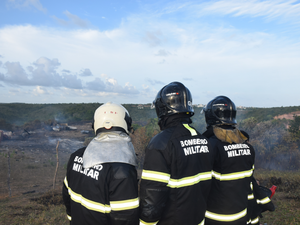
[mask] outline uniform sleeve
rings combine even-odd
[[[256,200],[256,204],[260,207],[262,213],[263,212],[268,210],[269,211],[274,211],[275,209],[275,207],[270,198],[271,192],[271,190],[265,187],[261,186],[260,186],[255,182],[253,182],[253,187],[254,195]]]
[[[156,224],[160,219],[162,215],[166,205],[169,196],[170,188],[167,186],[169,182],[170,178],[170,170],[168,167],[168,163],[165,156],[163,155],[162,151],[154,149],[147,149],[146,152],[143,171],[142,172],[142,176],[140,190],[140,223],[141,225],[145,224],[149,225]]]
[[[67,217],[70,222],[71,220],[71,198],[68,191],[68,177],[69,179],[68,175],[70,160],[69,160],[67,168],[67,173],[64,180],[63,185],[62,191],[63,199],[66,209]]]
[[[109,198],[111,210],[110,216],[112,225],[137,225],[139,220],[138,219],[139,202],[138,195],[138,188],[137,173],[135,167],[127,164],[115,163],[113,166],[112,172],[111,179],[109,183]]]

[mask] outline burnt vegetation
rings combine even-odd
[[[300,132],[299,128],[300,124],[300,117],[295,114],[291,119],[286,119],[279,115],[290,114],[300,111],[300,106],[295,106],[291,107],[253,108],[240,109],[237,114],[238,126],[241,130],[245,130],[250,136],[250,143],[254,146],[256,153],[256,168],[284,170],[298,170],[300,167]],[[55,126],[60,123],[76,124],[87,122],[92,122],[95,109],[101,105],[101,103],[77,104],[33,104],[14,103],[10,104],[0,104],[0,130],[18,132],[22,131],[21,135],[28,137],[31,132],[40,129],[46,129],[51,130],[51,127]],[[133,119],[133,127],[135,131],[132,136],[141,166],[143,159],[143,150],[150,139],[159,132],[155,110],[151,108],[150,104],[139,105],[133,104],[124,104]],[[195,107],[195,114],[192,119],[194,127],[201,132],[205,131],[205,122],[204,115],[200,114],[201,108]]]
[[[94,136],[91,126],[95,109],[101,105],[100,103],[82,104],[31,104],[15,103],[13,104],[0,104],[0,161],[2,168],[0,175],[3,179],[0,183],[0,224],[68,224],[65,213],[65,209],[62,201],[61,190],[68,158],[72,152],[78,149],[80,145],[86,146]],[[237,114],[238,126],[241,130],[245,130],[250,136],[250,143],[254,146],[256,154],[255,170],[255,178],[265,187],[277,186],[277,193],[273,199],[276,206],[276,215],[266,214],[264,221],[273,224],[297,224],[300,217],[300,129],[300,107],[279,107],[277,108],[253,108],[239,109]],[[150,108],[150,104],[141,105],[125,104],[133,120],[134,131],[131,136],[139,162],[137,175],[141,175],[145,153],[144,151],[151,138],[159,132],[155,110]],[[194,107],[195,114],[192,118],[194,127],[201,133],[205,131],[206,126],[204,115],[199,113],[203,108]],[[58,140],[60,144],[58,152],[60,162],[55,187],[53,183],[53,177],[56,167],[56,148]],[[78,130],[71,130],[72,126],[76,126]],[[58,128],[59,132],[53,129]],[[7,178],[10,177],[9,184]]]

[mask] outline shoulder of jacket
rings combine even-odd
[[[73,158],[75,158],[77,156],[81,156],[82,157],[84,152],[86,148],[87,147],[83,147],[79,149],[74,152],[70,155],[70,159]]]
[[[113,175],[115,179],[123,179],[132,177],[136,176],[135,173],[136,170],[134,166],[124,163],[107,163],[111,166],[113,173]]]
[[[153,137],[150,141],[147,147],[149,149],[157,149],[162,150],[166,148],[170,139],[171,139],[173,132],[174,134],[175,127],[170,127],[172,128],[168,128],[162,131],[158,134]]]

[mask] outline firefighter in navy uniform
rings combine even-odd
[[[158,93],[153,103],[154,104],[159,121],[161,132],[152,138],[145,150],[145,158],[140,187],[140,225],[203,225],[205,216],[206,202],[211,183],[212,157],[207,139],[190,126],[192,122],[190,117],[195,113],[192,106],[192,97],[190,92],[182,83],[176,82],[172,82],[161,89]]]
[[[253,147],[249,144],[245,142],[246,138],[236,127],[236,108],[234,103],[226,96],[218,96],[208,103],[204,110],[207,125],[207,129],[203,135],[208,138],[212,146],[214,154],[214,160],[212,185],[209,196],[206,214],[206,225],[247,225],[247,215],[248,195],[250,191],[250,180],[253,173],[255,154]]]
[[[247,220],[247,224],[259,224],[259,218],[262,217],[261,213],[265,211],[274,211],[275,207],[271,200],[272,191],[265,187],[261,186],[260,187],[258,182],[252,174],[250,185],[250,192],[248,196]],[[249,143],[250,139],[249,135],[246,131],[240,130],[243,135],[247,138],[246,143]]]
[[[138,214],[139,201],[138,198],[138,187],[136,167],[137,161],[133,146],[130,138],[128,134],[131,128],[131,119],[126,109],[121,105],[108,102],[99,107],[95,112],[93,126],[96,136],[89,144],[86,148],[82,148],[71,154],[68,164],[66,176],[64,180],[63,193],[63,198],[67,213],[67,217],[72,225],[83,225],[87,224],[92,225],[96,224],[115,225],[135,225],[139,223]]]

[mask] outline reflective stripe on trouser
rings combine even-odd
[[[155,225],[159,222],[158,221],[156,222],[146,222],[140,219],[140,221],[139,225]],[[201,223],[197,224],[200,225],[204,225],[205,221],[205,219],[203,219]]]
[[[140,221],[139,225],[155,225],[159,222],[158,221],[154,222],[146,222],[140,219]]]
[[[205,223],[205,217],[203,220],[199,225],[204,225]]]
[[[259,221],[259,217],[256,218],[252,220],[251,219],[251,224],[257,224]]]
[[[244,210],[238,213],[234,214],[219,214],[208,211],[206,211],[205,216],[205,217],[213,220],[220,221],[229,222],[237,220],[247,215],[247,209],[244,209]]]
[[[254,218],[256,219],[251,219],[246,223],[249,224],[257,224],[259,221],[259,217]]]

